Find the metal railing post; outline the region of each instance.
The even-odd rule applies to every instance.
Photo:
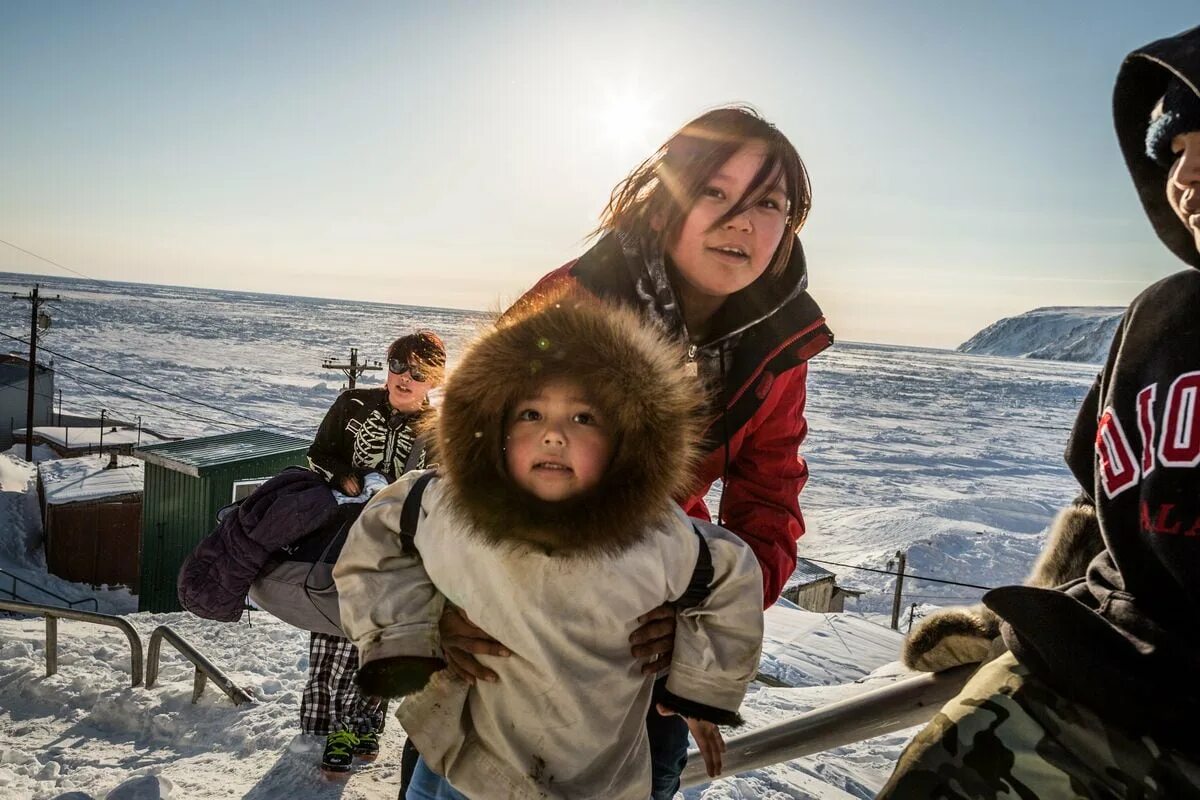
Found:
[[[167,625],[161,625],[152,632],[148,647],[148,663],[146,677],[146,688],[152,687],[157,680],[161,643],[164,638],[168,641],[195,666],[196,672],[194,677],[192,703],[196,703],[202,694],[209,678],[237,705],[253,701],[250,695],[238,686],[185,639]]]
[[[46,614],[45,618],[46,638],[45,656],[46,664],[46,675],[51,676],[57,673],[57,618],[51,614]]]
[[[131,666],[132,686],[141,686],[143,674],[143,652],[140,638],[131,624],[118,616],[25,602],[0,600],[0,609],[24,614],[45,616],[46,622],[46,652],[47,676],[55,674],[57,670],[57,620],[60,618],[93,623],[117,628],[125,634],[131,649]]]

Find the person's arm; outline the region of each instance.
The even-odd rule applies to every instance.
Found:
[[[737,726],[743,722],[738,710],[748,685],[756,673],[760,657],[763,632],[763,614],[758,601],[761,574],[755,554],[736,535],[711,524],[693,523],[703,535],[714,571],[707,596],[697,604],[678,611],[674,649],[666,682],[656,687],[655,698],[659,713],[677,713],[687,718],[689,727],[701,750],[710,778],[719,774],[724,743],[716,725]]]
[[[805,529],[798,496],[808,479],[808,467],[798,451],[808,432],[805,416],[807,364],[802,364],[776,378],[738,452],[729,467],[728,481],[723,488],[724,527],[740,536],[754,551],[762,571],[763,608],[773,605],[796,566],[797,544]]]
[[[332,572],[338,591],[342,629],[359,650],[360,667],[357,682],[364,691],[373,696],[399,697],[421,690],[432,674],[446,666],[440,655],[438,625],[445,601],[427,575],[418,553],[406,549],[399,535],[402,509],[410,487],[421,473],[411,473],[386,488],[370,501],[353,526]]]
[[[343,394],[334,403],[327,412],[321,423],[315,438],[307,453],[307,457],[310,468],[319,474],[332,486],[345,490],[347,494],[357,495],[361,489],[361,481],[356,491],[349,491],[353,486],[348,485],[349,480],[360,481],[357,471],[352,465],[350,458],[351,450],[353,445],[346,433],[345,424],[349,399]]]

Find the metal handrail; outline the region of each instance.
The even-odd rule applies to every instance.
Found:
[[[142,683],[143,671],[143,653],[140,638],[131,624],[117,616],[46,605],[6,600],[0,600],[0,609],[27,614],[44,616],[46,625],[46,675],[51,676],[57,673],[57,620],[62,618],[119,628],[126,636],[131,648],[131,664],[132,686],[137,687]]]
[[[87,602],[93,602],[94,610],[98,612],[98,602],[95,598],[91,597],[73,601],[37,584],[18,577],[10,572],[0,568],[0,574],[5,575],[12,579],[13,583],[13,590],[3,590],[12,595],[13,599],[18,599],[16,592],[16,584],[19,582],[36,590],[52,597],[66,603],[69,608],[73,608],[77,604],[81,605]]]
[[[879,736],[928,722],[942,705],[957,694],[978,665],[970,664],[939,673],[923,674],[819,708],[794,718],[730,739],[723,756],[722,778]],[[681,778],[681,789],[710,783],[698,751],[691,750]]]
[[[152,688],[157,679],[161,641],[166,639],[183,655],[194,664],[196,669],[193,684],[192,704],[197,703],[205,688],[208,678],[212,678],[214,682],[233,702],[235,706],[253,701],[246,691],[239,687],[185,639],[167,625],[161,625],[155,629],[151,635],[148,646],[148,664],[146,676],[146,688]]]

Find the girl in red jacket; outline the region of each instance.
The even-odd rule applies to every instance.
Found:
[[[751,545],[763,570],[763,607],[773,604],[796,565],[796,544],[805,527],[797,497],[809,476],[798,450],[808,431],[804,413],[807,361],[832,343],[833,337],[816,302],[808,294],[805,258],[798,237],[812,203],[808,176],[796,149],[778,129],[744,106],[710,110],[683,127],[614,189],[596,234],[601,238],[580,258],[545,276],[526,296],[532,298],[570,282],[606,299],[634,306],[677,339],[681,353],[706,383],[710,419],[697,486],[679,502],[690,516],[710,519],[703,497],[717,479],[723,481],[717,521]],[[672,797],[686,760],[687,728],[681,717],[660,717],[652,710],[648,721],[654,764],[654,799]],[[476,662],[471,653],[500,654],[503,646],[453,612],[442,619],[443,648],[452,667],[469,680],[494,680],[496,675]],[[668,662],[674,634],[674,612],[665,607],[649,611],[631,638],[633,656],[648,659],[646,671]],[[719,769],[719,743],[698,739],[711,775]]]

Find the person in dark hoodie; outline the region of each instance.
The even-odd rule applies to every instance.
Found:
[[[651,761],[644,720],[653,700],[662,709],[685,714],[714,736],[717,724],[740,724],[737,708],[757,668],[762,636],[761,573],[752,550],[733,533],[689,519],[672,499],[689,489],[702,424],[699,386],[668,339],[632,312],[577,293],[543,296],[514,310],[469,348],[447,383],[437,423],[438,476],[409,474],[374,497],[353,527],[335,569],[343,627],[361,651],[360,686],[371,695],[409,696],[397,715],[422,754],[406,796],[420,800],[475,798],[644,800],[650,793]],[[437,624],[446,603],[452,603],[507,643],[511,657],[489,660],[499,679],[468,684],[444,672]],[[661,688],[629,658],[628,638],[645,612],[668,601],[681,604],[669,677]],[[405,501],[421,485],[419,522],[411,539],[402,538]]]
[[[430,331],[419,331],[396,339],[387,350],[387,379],[384,387],[348,390],[340,395],[327,413],[307,454],[310,468],[324,478],[331,487],[349,496],[360,495],[369,476],[375,475],[390,483],[407,471],[425,466],[425,450],[418,440],[417,423],[430,412],[428,392],[439,384],[446,364],[446,350],[440,338]],[[309,676],[302,697],[300,712],[303,733],[327,736],[321,766],[327,774],[342,775],[350,771],[355,757],[369,761],[378,755],[378,734],[383,731],[387,704],[361,694],[355,683],[359,655],[349,639],[324,633],[311,633]]]
[[[970,798],[1031,797],[1200,798],[1200,741],[1194,726],[1200,715],[1200,477],[1200,175],[1200,27],[1134,50],[1123,63],[1114,89],[1114,116],[1119,143],[1145,212],[1162,242],[1190,268],[1158,281],[1136,297],[1124,315],[1102,372],[1083,402],[1066,451],[1066,460],[1084,492],[1076,507],[1093,510],[1103,546],[1082,576],[1055,589],[1037,586],[1006,587],[988,592],[983,602],[998,618],[1007,652],[985,665],[907,748],[880,798]]]
[[[548,274],[526,294],[526,301],[571,285],[619,305],[631,306],[667,333],[706,389],[708,419],[697,482],[676,499],[690,517],[710,519],[704,497],[717,479],[723,483],[716,521],[743,539],[755,551],[763,574],[762,607],[773,604],[796,566],[797,542],[805,528],[798,497],[808,479],[808,467],[798,451],[807,433],[805,410],[808,361],[834,342],[821,310],[808,293],[807,267],[798,234],[811,208],[811,190],[805,166],[788,137],[748,107],[725,107],[708,111],[685,125],[615,187],[597,233],[601,238],[581,257]],[[653,756],[655,800],[673,797],[686,761],[688,729],[679,716],[661,717],[652,709],[647,720]],[[474,653],[498,654],[504,646],[452,610],[443,618],[442,639],[451,667],[470,680],[495,678],[494,672],[476,661]],[[674,612],[665,606],[650,613],[631,639],[633,653],[650,673],[669,663],[674,631]]]

